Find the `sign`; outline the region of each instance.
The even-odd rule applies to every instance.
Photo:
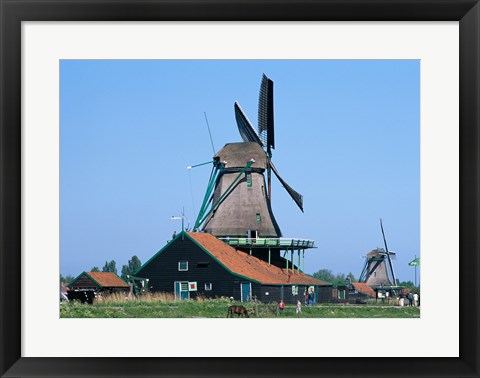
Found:
[[[189,282],[188,285],[188,290],[191,291],[197,291],[197,282]]]

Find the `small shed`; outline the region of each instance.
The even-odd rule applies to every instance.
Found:
[[[356,282],[352,282],[349,288],[348,299],[349,303],[365,303],[376,298],[376,294],[375,290],[366,283]]]
[[[96,293],[104,292],[109,293],[118,293],[116,292],[124,293],[128,292],[130,288],[126,282],[113,272],[82,272],[67,286],[69,290],[68,293],[69,300],[76,299],[85,302],[92,303]]]

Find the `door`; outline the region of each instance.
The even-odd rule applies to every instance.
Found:
[[[188,287],[188,281],[175,281],[174,284],[175,299],[178,300],[188,300],[190,297]]]
[[[250,301],[251,297],[251,283],[241,283],[241,300],[242,302],[246,302]]]

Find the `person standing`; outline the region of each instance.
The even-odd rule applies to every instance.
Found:
[[[411,291],[410,291],[407,296],[407,298],[409,301],[409,306],[412,307],[413,305],[413,295]]]
[[[281,300],[279,304],[279,309],[281,314],[282,313],[284,309],[285,305],[283,300]]]
[[[418,305],[418,295],[416,292],[413,296],[414,306],[417,307]]]

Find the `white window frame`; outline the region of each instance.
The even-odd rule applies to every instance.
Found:
[[[183,261],[179,261],[178,264],[178,271],[188,271],[188,261],[184,261],[183,259]],[[182,263],[186,263],[186,269],[181,269],[181,265]]]
[[[212,291],[213,286],[211,282],[207,283],[206,282],[204,286],[205,290],[206,291]],[[209,285],[208,287],[206,286]]]

